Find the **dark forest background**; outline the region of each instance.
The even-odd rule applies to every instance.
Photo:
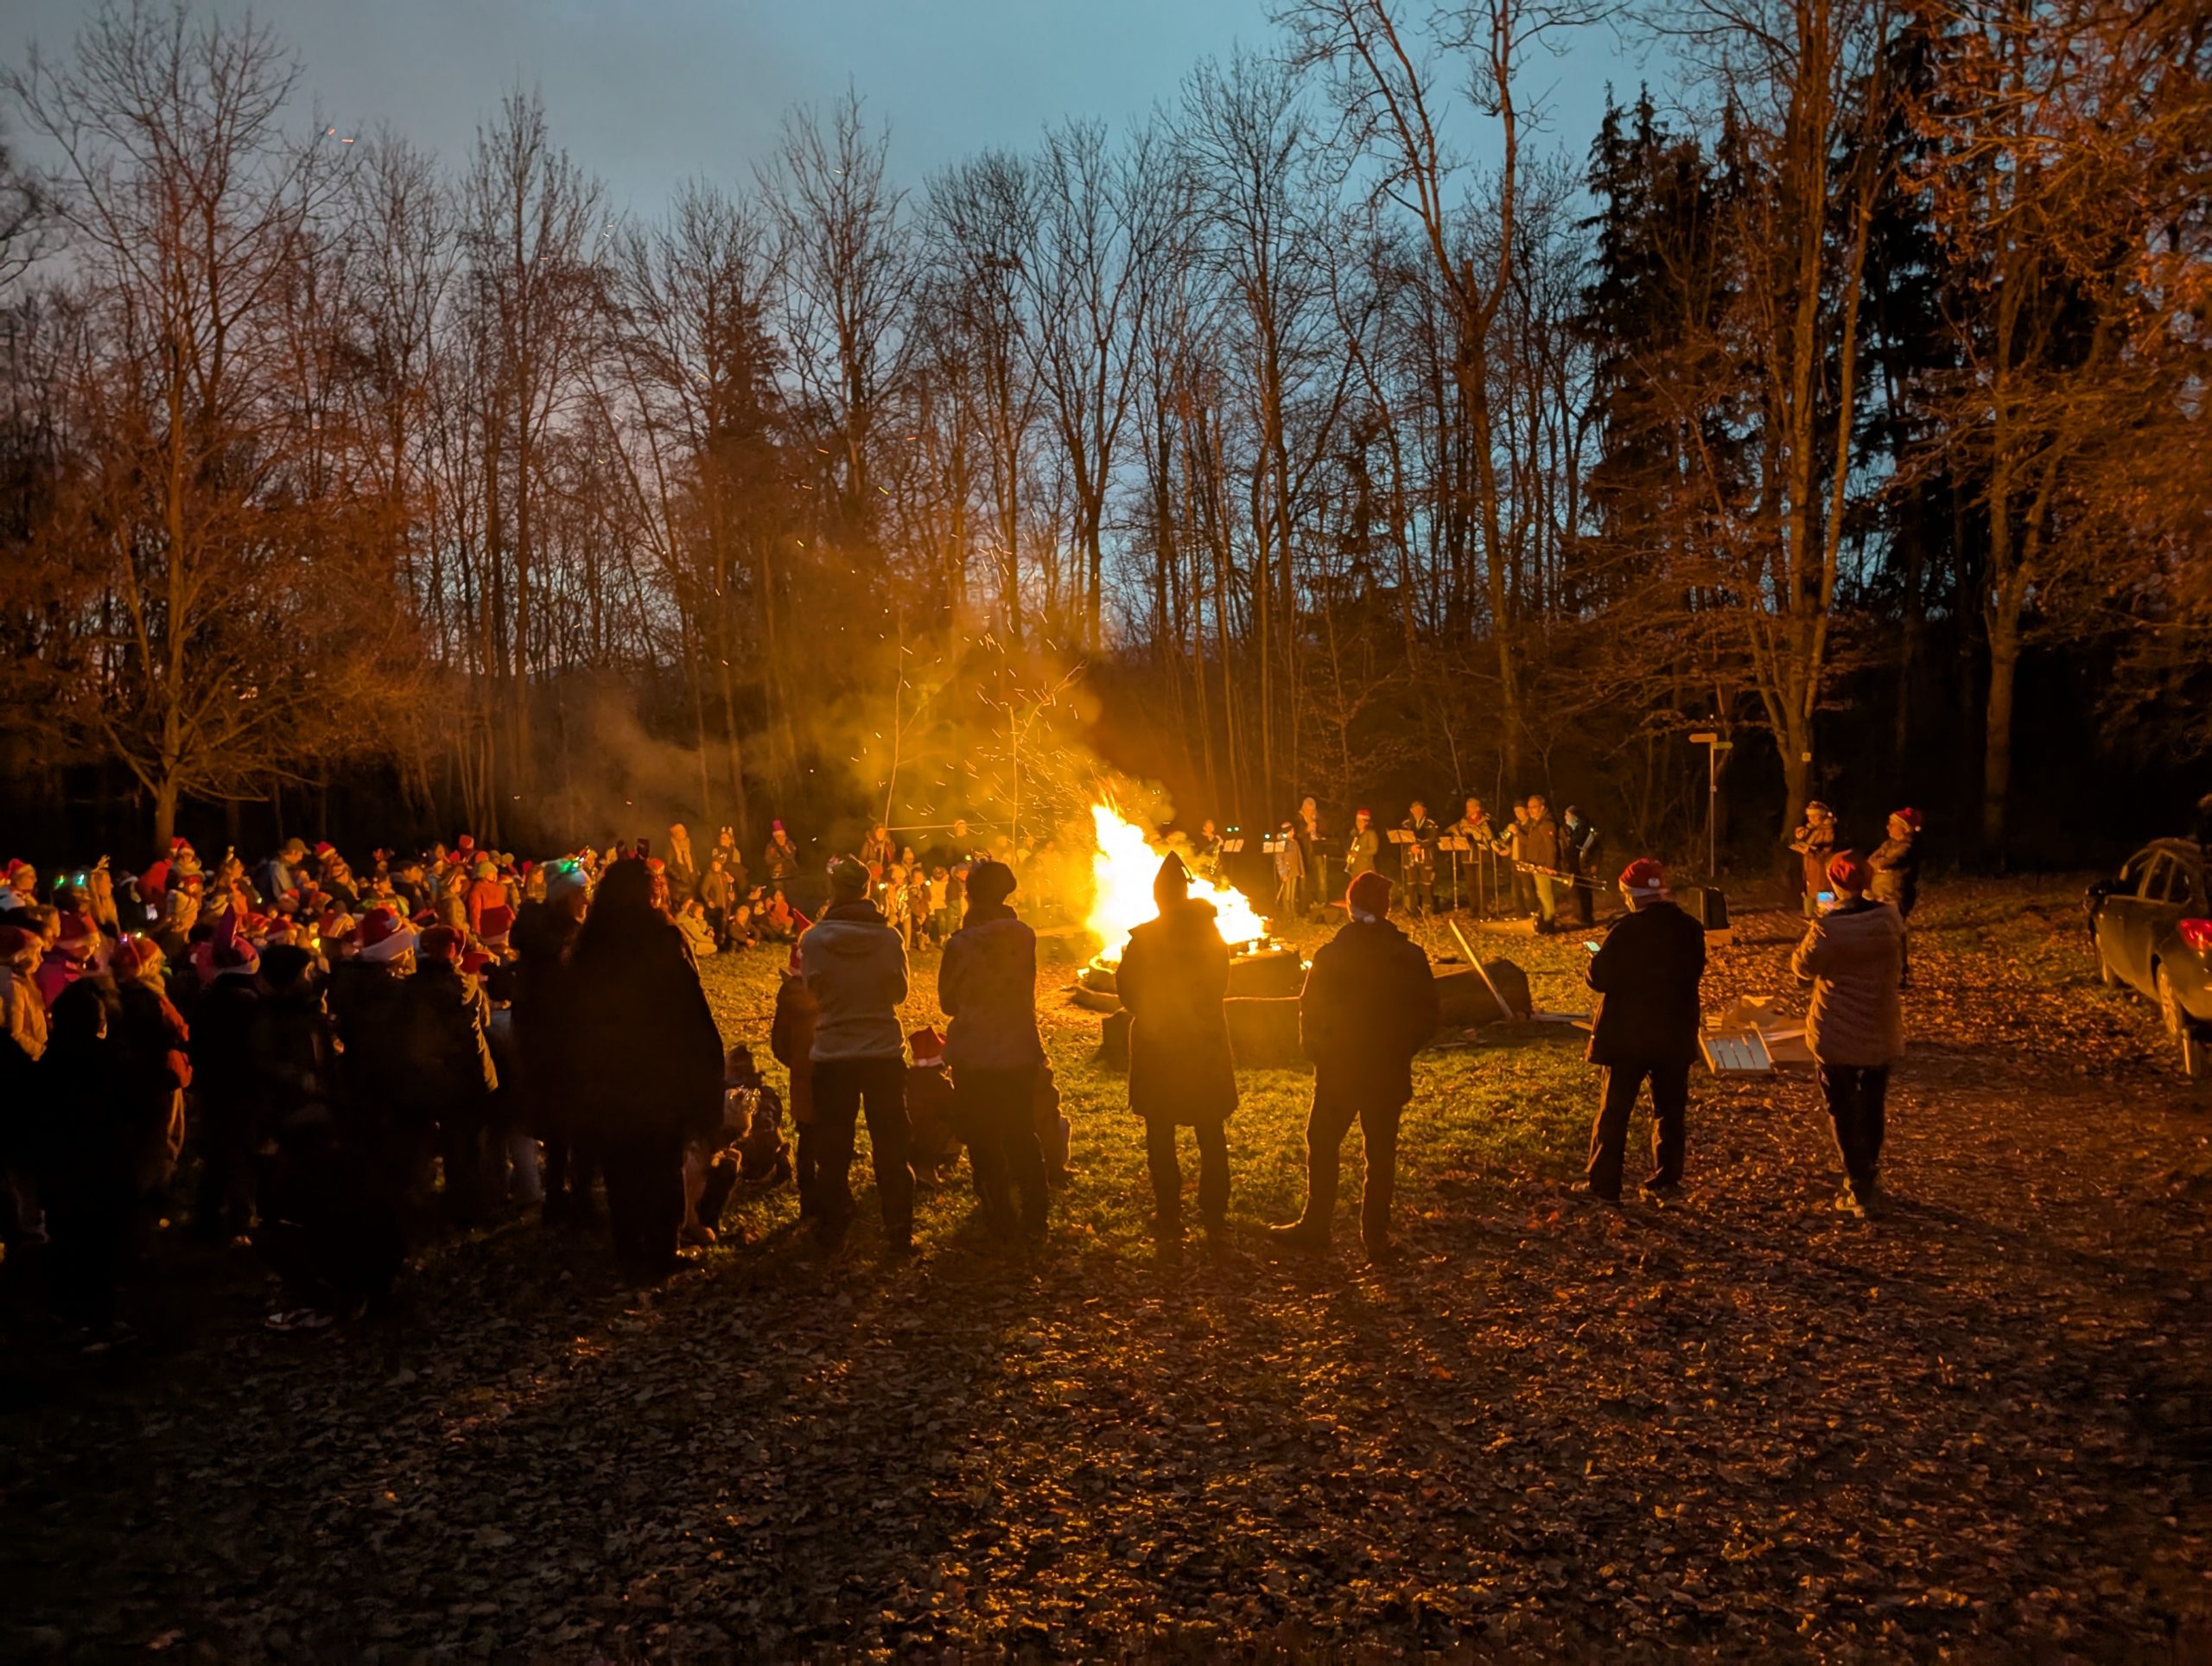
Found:
[[[1897,803],[1923,809],[1936,861],[2023,865],[2088,860],[2181,820],[2212,780],[2212,450],[2204,438],[2212,21],[2187,0],[1705,0],[1611,21],[1643,32],[1672,84],[1621,90],[1596,135],[1548,132],[1526,99],[1587,15],[1519,1],[1293,0],[1263,51],[1192,68],[1178,96],[1134,131],[1079,122],[911,181],[861,99],[788,115],[780,153],[751,174],[689,183],[658,219],[618,216],[536,97],[510,95],[460,158],[321,119],[278,33],[201,8],[105,4],[70,45],[7,69],[0,322],[0,826],[25,854],[137,857],[177,827],[211,844],[296,832],[385,843],[442,833],[537,849],[688,820],[847,837],[866,818],[1052,824],[1118,773],[1160,784],[1186,822],[1278,819],[1307,791],[1335,808],[1548,793],[1589,810],[1613,845],[1702,851],[1706,763],[1691,732],[1726,735],[1722,843],[1758,864],[1815,794],[1868,836]]]

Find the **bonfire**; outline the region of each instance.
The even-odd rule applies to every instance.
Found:
[[[1098,963],[1117,966],[1131,929],[1157,916],[1153,893],[1154,880],[1167,851],[1110,806],[1103,804],[1092,806],[1096,849],[1093,860],[1094,896],[1085,926],[1099,943]],[[1217,911],[1217,930],[1232,949],[1265,943],[1267,925],[1240,891],[1192,873],[1191,896],[1211,902]]]

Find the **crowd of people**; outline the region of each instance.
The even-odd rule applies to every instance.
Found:
[[[531,1207],[557,1224],[606,1218],[622,1273],[653,1281],[715,1236],[740,1189],[797,1186],[802,1223],[826,1250],[842,1244],[855,1208],[849,1175],[865,1117],[887,1246],[911,1248],[916,1179],[941,1180],[965,1149],[983,1218],[1010,1245],[1039,1242],[1071,1134],[1037,1027],[1037,937],[1013,905],[1029,852],[953,823],[922,854],[874,827],[858,852],[827,862],[816,918],[791,900],[804,876],[794,842],[779,822],[753,887],[727,827],[701,860],[680,825],[658,855],[639,843],[534,864],[461,838],[418,855],[380,851],[358,873],[334,848],[291,840],[251,869],[230,853],[211,867],[181,838],[140,874],[117,876],[105,862],[50,882],[14,862],[0,899],[1,1227],[13,1263],[32,1250],[56,1311],[96,1331],[116,1322],[116,1295],[192,1154],[191,1232],[259,1249],[287,1292],[279,1327],[317,1326],[383,1300],[421,1237]],[[1344,843],[1344,924],[1313,957],[1299,1008],[1303,1048],[1315,1065],[1306,1211],[1277,1230],[1287,1247],[1325,1242],[1344,1136],[1357,1123],[1368,1151],[1360,1232],[1370,1256],[1388,1260],[1398,1125],[1439,1009],[1427,956],[1398,928],[1371,817],[1360,811]],[[1228,1125],[1238,1091],[1225,1011],[1230,957],[1191,877],[1218,859],[1209,830],[1155,876],[1156,918],[1133,931],[1117,972],[1130,1022],[1128,1105],[1141,1121],[1160,1233],[1179,1239],[1184,1217],[1179,1130],[1196,1140],[1198,1216],[1217,1229],[1230,1205]],[[1815,804],[1793,842],[1823,892],[1792,964],[1814,987],[1808,1029],[1847,1176],[1841,1205],[1862,1213],[1875,1199],[1887,1069],[1897,1051],[1916,817],[1901,811],[1872,858],[1838,850],[1833,816]],[[1681,1185],[1688,1073],[1697,1057],[1704,928],[1670,900],[1659,865],[1640,858],[1618,876],[1624,912],[1589,963],[1599,1004],[1589,1056],[1605,1070],[1585,1190],[1618,1203],[1630,1109],[1648,1082],[1655,1108],[1654,1197]],[[789,1107],[745,1045],[726,1048],[701,986],[701,956],[786,943],[769,1047],[787,1070]],[[1598,842],[1574,811],[1555,830],[1540,797],[1520,805],[1506,840],[1522,853],[1587,865]],[[1433,908],[1433,823],[1415,804],[1401,848],[1406,907]],[[915,948],[940,944],[935,998],[947,1032],[901,1030]],[[1307,800],[1308,843],[1325,840]],[[1472,799],[1460,826],[1487,824]]]

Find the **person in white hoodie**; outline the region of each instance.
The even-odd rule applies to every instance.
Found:
[[[968,1135],[976,1189],[989,1227],[1001,1239],[1011,1239],[1016,1224],[1012,1195],[1019,1192],[1021,1234],[1033,1243],[1045,1237],[1049,1196],[1046,1164],[1036,1127],[1037,1075],[1045,1060],[1035,1013],[1036,942],[1034,932],[1005,903],[1016,887],[1014,872],[1002,863],[984,860],[969,869],[967,922],[947,942],[938,975],[939,1005],[950,1019],[945,1051],[961,1120]]]
[[[830,905],[800,939],[798,948],[801,975],[819,1010],[810,1052],[813,1117],[802,1134],[801,1170],[815,1175],[812,1213],[825,1248],[840,1245],[854,1211],[849,1180],[857,1119],[865,1110],[887,1247],[897,1255],[911,1249],[915,1178],[907,1155],[911,1132],[905,1106],[904,1040],[898,1011],[909,989],[906,951],[899,936],[868,895],[869,869],[855,858],[840,855],[827,867]]]

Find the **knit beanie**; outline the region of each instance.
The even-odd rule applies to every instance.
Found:
[[[1347,909],[1356,916],[1380,920],[1387,916],[1392,888],[1390,881],[1379,872],[1370,870],[1355,877],[1349,885],[1346,894]]]
[[[859,900],[866,896],[870,884],[870,876],[868,868],[853,857],[840,855],[828,863],[827,874],[831,896],[834,900],[842,902]]]

